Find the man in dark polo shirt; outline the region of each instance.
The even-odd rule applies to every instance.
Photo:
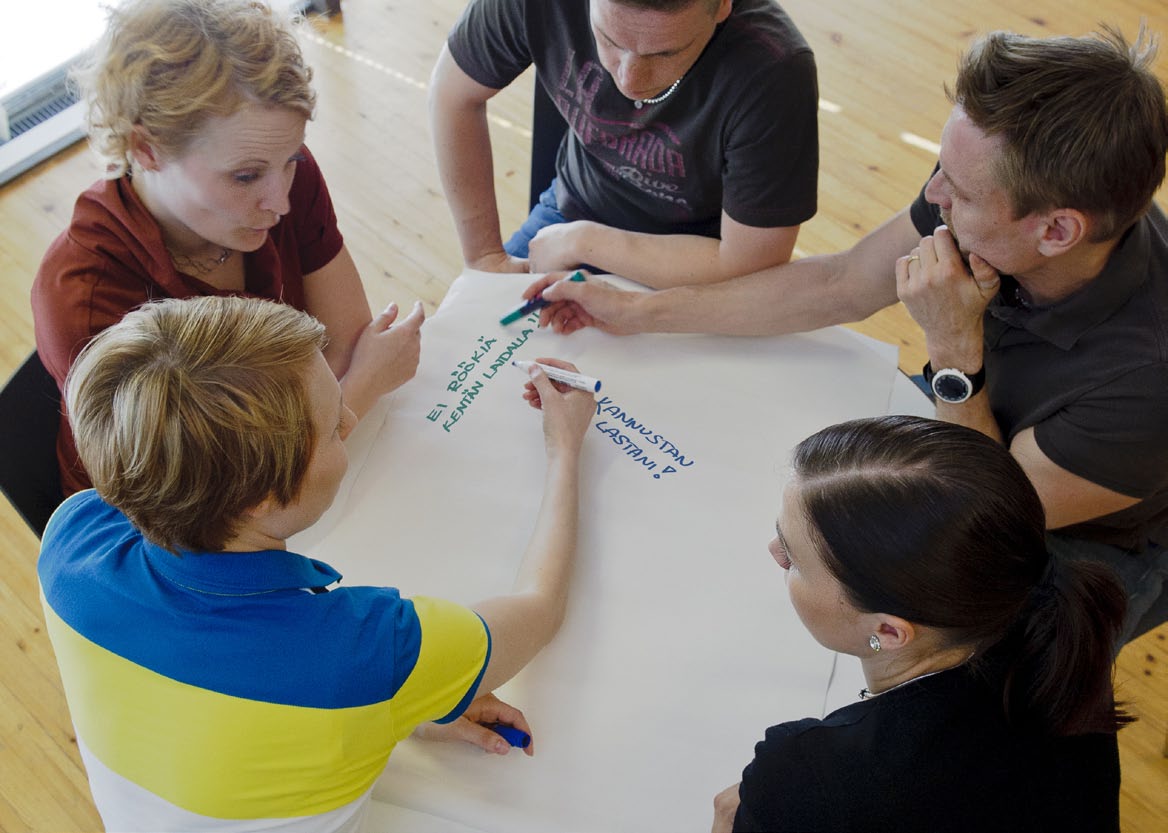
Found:
[[[964,59],[952,94],[954,109],[943,131],[939,164],[916,201],[845,252],[807,259],[721,284],[678,288],[646,295],[616,292],[594,281],[549,286],[542,320],[563,332],[594,325],[616,333],[659,331],[778,334],[861,319],[900,298],[924,331],[930,360],[924,371],[937,400],[937,418],[970,426],[1006,443],[1030,476],[1045,504],[1051,551],[1065,557],[1091,557],[1114,565],[1130,593],[1124,642],[1168,619],[1168,275],[1168,219],[1151,201],[1165,174],[1168,128],[1164,91],[1149,67],[1155,51],[1142,34],[1131,47],[1116,30],[1089,37],[1034,39],[1007,33],[991,34],[973,47]]]

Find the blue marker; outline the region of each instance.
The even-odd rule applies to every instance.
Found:
[[[541,294],[537,295],[500,319],[500,324],[506,326],[524,317],[537,310],[541,309],[550,303],[543,299]],[[581,282],[585,281],[585,276],[581,271],[577,271],[565,280],[576,282]]]
[[[531,744],[531,738],[529,734],[519,729],[509,725],[500,723],[493,723],[489,724],[483,724],[487,728],[503,737],[512,747],[525,749]]]

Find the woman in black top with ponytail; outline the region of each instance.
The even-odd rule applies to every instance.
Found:
[[[770,727],[738,784],[716,797],[714,831],[1096,831],[1118,831],[1119,767],[1115,731],[1130,719],[1116,708],[1111,687],[1112,653],[1122,622],[1126,597],[1106,566],[1052,559],[1045,550],[1043,506],[1026,476],[1005,448],[970,428],[911,417],[889,417],[845,423],[821,431],[799,444],[770,553],[785,570],[791,603],[809,632],[828,648],[860,657],[867,685],[859,701],[827,716]]]

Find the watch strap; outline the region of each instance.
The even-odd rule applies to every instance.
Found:
[[[970,398],[976,395],[984,388],[986,377],[986,371],[984,365],[976,373],[967,373],[964,371],[959,371],[969,379],[971,385]],[[922,370],[922,374],[926,384],[931,385],[935,372],[931,365],[931,361],[927,361]]]

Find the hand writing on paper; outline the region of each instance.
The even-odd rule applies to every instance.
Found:
[[[573,389],[561,384],[552,382],[540,368],[532,366],[530,379],[525,385],[523,397],[532,407],[543,411],[545,442],[549,458],[561,453],[578,454],[586,431],[596,410],[593,393]],[[575,372],[580,372],[572,363],[552,358],[537,358],[537,362]]]
[[[640,332],[642,328],[636,322],[635,305],[643,297],[642,293],[619,290],[599,280],[589,279],[584,282],[562,281],[562,272],[536,279],[523,293],[523,297],[529,299],[539,293],[549,303],[540,313],[539,327],[550,327],[557,333],[567,335],[586,327],[594,327],[615,335],[625,335]]]
[[[511,745],[497,733],[480,724],[501,723],[518,728],[530,735],[531,729],[521,711],[498,699],[494,694],[488,693],[480,696],[473,700],[461,717],[448,724],[427,723],[419,725],[413,733],[415,737],[432,742],[464,742],[490,753],[504,755],[510,751]],[[523,749],[524,754],[532,756],[534,752],[534,742]]]

